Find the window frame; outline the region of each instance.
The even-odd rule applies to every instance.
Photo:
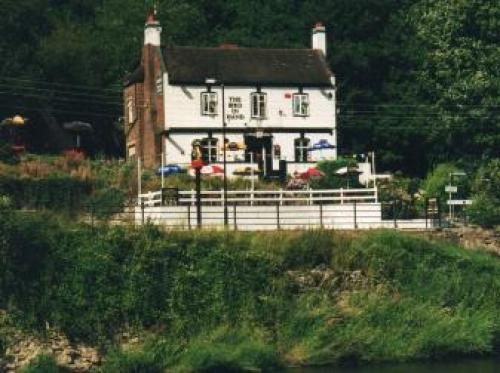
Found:
[[[292,97],[292,107],[293,115],[296,117],[309,117],[310,115],[310,103],[309,94],[307,93],[300,92],[298,93],[294,93]],[[306,108],[307,108],[304,113],[303,109],[303,105],[305,101],[306,103]],[[297,112],[297,106],[299,109]],[[297,100],[298,101],[298,107],[297,105]]]
[[[294,140],[294,157],[295,163],[305,163],[309,162],[309,154],[308,150],[307,150],[309,146],[311,141],[309,138],[305,137],[300,137],[295,139]]]
[[[202,116],[214,116],[218,115],[218,96],[217,92],[207,91],[200,93],[200,111]],[[213,113],[210,109],[209,105],[210,101],[215,103],[213,107]],[[208,98],[215,98],[213,101]]]
[[[262,92],[258,91],[259,92],[252,92],[250,95],[250,103],[251,119],[267,119],[267,93]],[[257,99],[256,106],[254,106],[254,101],[256,97]]]
[[[200,142],[201,159],[208,164],[213,163],[218,161],[218,145],[219,139],[215,137],[206,137],[199,140]]]

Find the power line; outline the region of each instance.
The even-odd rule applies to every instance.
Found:
[[[35,94],[17,93],[2,91],[0,91],[0,95],[9,95],[25,97],[34,98],[52,101],[57,102],[67,102],[86,103],[98,105],[107,106],[122,107],[123,104],[114,103],[110,103],[103,101],[97,101],[81,99],[74,98],[58,97],[49,97]]]
[[[114,115],[110,112],[102,113],[104,112],[80,112],[71,110],[55,109],[51,109],[47,111],[64,114],[70,114],[78,116],[88,116],[101,117],[118,118],[122,115]],[[24,105],[9,105],[0,103],[0,107],[8,108],[10,109],[14,108],[19,110],[30,111],[40,111],[40,108],[31,107]]]
[[[0,88],[7,89],[14,91],[26,91],[43,92],[63,95],[70,96],[78,96],[94,98],[109,102],[118,103],[122,101],[113,97],[119,97],[117,96],[112,96],[100,94],[95,94],[80,92],[72,92],[60,90],[53,89],[43,88],[16,86],[8,85],[4,83],[0,83]]]
[[[390,104],[392,103],[384,104],[352,104],[348,103],[338,102],[336,106],[355,107],[399,107],[401,108],[414,107],[418,108],[423,107],[430,107],[434,108],[439,107],[451,107],[455,108],[466,107],[475,107],[496,108],[500,108],[500,105],[486,104],[449,104],[445,105],[431,104]]]
[[[14,78],[10,77],[0,76],[0,79],[23,82],[34,83],[46,85],[51,85],[55,86],[80,88],[82,89],[102,91],[119,92],[123,90],[117,85],[117,89],[107,88],[101,88],[89,86],[73,84],[53,82],[43,81],[39,80],[27,79]]]

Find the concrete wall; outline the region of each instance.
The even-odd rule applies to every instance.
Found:
[[[382,220],[381,207],[380,203],[360,203],[356,204],[330,205],[321,206],[317,205],[295,206],[228,206],[229,227],[232,229],[258,231],[263,230],[320,228],[349,230],[354,229],[374,229],[385,228],[390,229],[394,228],[401,229],[423,229],[435,227],[435,221],[422,219],[406,220]],[[176,229],[196,228],[196,206],[165,206],[163,207],[146,207],[143,213],[140,207],[136,207],[136,224],[141,224],[143,220],[150,223]],[[202,206],[202,224],[204,228],[224,228],[224,208],[220,206]]]

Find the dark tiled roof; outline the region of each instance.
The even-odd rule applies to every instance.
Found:
[[[233,48],[229,49],[217,48],[176,47],[172,48],[164,48],[163,53],[170,84],[204,84],[207,78],[213,78],[223,82],[227,85],[299,86],[330,86],[332,73],[329,69],[322,53],[311,49],[269,49],[247,48]]]
[[[136,83],[140,83],[144,82],[144,69],[142,65],[139,65],[133,72],[126,77],[124,84],[125,88],[131,85]]]

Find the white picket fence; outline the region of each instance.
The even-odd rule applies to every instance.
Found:
[[[358,203],[378,203],[378,191],[376,187],[374,188],[352,189],[330,189],[286,190],[281,189],[275,190],[227,190],[227,205],[244,205],[251,206],[258,205],[262,206],[288,205],[341,204],[357,202]],[[224,190],[201,190],[201,200],[203,205],[219,206],[223,206],[224,202]],[[162,205],[162,191],[156,191],[138,195],[138,205],[150,207]],[[176,205],[195,205],[196,201],[196,193],[193,189],[189,191],[179,191]]]

